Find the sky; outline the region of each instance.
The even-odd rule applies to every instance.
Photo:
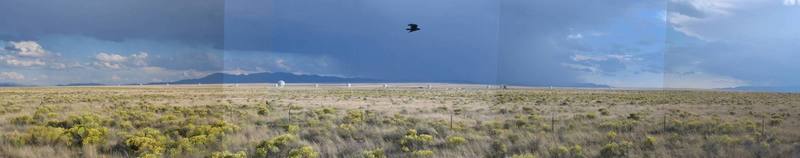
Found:
[[[799,56],[800,28],[800,2],[793,0],[617,0],[597,1],[575,0],[405,0],[168,0],[5,0],[0,3],[0,71],[0,82],[36,85],[50,85],[72,83],[96,83],[117,84],[159,82],[196,78],[219,72],[242,74],[265,72],[283,72],[350,77],[360,77],[399,81],[464,82],[541,86],[572,86],[603,85],[616,87],[663,88],[726,88],[744,86],[766,86],[783,87],[800,86],[800,64],[794,61]],[[408,23],[418,23],[422,31],[410,33],[404,30]]]

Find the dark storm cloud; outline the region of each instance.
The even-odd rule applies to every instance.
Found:
[[[341,67],[347,75],[365,76],[401,80],[459,80],[489,82],[493,81],[496,63],[498,13],[496,1],[488,0],[465,1],[455,0],[431,1],[416,0],[412,1],[366,0],[299,0],[287,1],[269,0],[265,2],[246,0],[227,1],[226,20],[226,49],[234,50],[288,53],[331,57],[343,64]],[[404,29],[408,23],[419,23],[422,31],[408,34]],[[262,11],[270,7],[272,11]]]
[[[204,52],[180,52],[161,55],[157,57],[152,58],[149,62],[154,66],[175,70],[187,70],[210,71],[222,71],[224,67],[223,58],[222,53],[217,51],[211,50],[207,50]]]
[[[49,35],[79,35],[92,37],[104,40],[119,41],[130,39],[165,40],[171,40],[185,42],[192,44],[210,44],[221,48],[223,37],[223,24],[224,4],[223,0],[2,0],[0,4],[0,38],[7,40],[25,39],[30,40]]]
[[[579,82],[574,71],[561,65],[569,60],[573,50],[578,49],[589,50],[581,47],[570,48],[569,43],[559,42],[572,30],[591,30],[608,23],[613,19],[618,18],[634,7],[646,5],[659,5],[658,1],[625,0],[603,1],[561,0],[534,1],[526,0],[503,0],[501,6],[500,31],[499,35],[498,80],[504,83],[509,83],[533,85],[570,85]]]
[[[265,1],[245,0],[233,0],[226,3],[226,49],[233,50],[290,53],[325,56],[337,59],[347,74],[404,80],[462,80],[489,83],[498,82],[532,85],[555,84],[567,85],[578,82],[574,73],[562,65],[562,61],[570,60],[569,45],[557,42],[569,33],[569,28],[588,29],[607,22],[631,7],[643,4],[652,5],[650,1],[624,0],[596,2],[592,1],[524,1],[516,0],[504,1],[484,0],[468,1],[452,0],[430,1],[416,0],[408,1],[372,0],[298,0],[289,1],[269,0]],[[408,34],[403,29],[407,23],[419,23],[422,31]]]

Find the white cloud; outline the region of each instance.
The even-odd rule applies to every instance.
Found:
[[[4,55],[6,56],[0,56],[0,61],[1,61],[7,65],[11,66],[20,67],[26,67],[45,66],[46,64],[46,62],[45,62],[40,59],[20,59],[14,56],[8,55]]]
[[[600,72],[600,70],[599,68],[595,66],[591,66],[587,65],[579,64],[563,63],[562,65],[566,67],[582,71],[586,71],[588,72],[595,73]]]
[[[696,32],[695,33],[694,26],[699,22],[703,20],[701,19],[685,15],[680,13],[674,12],[673,13],[669,13],[668,20],[669,18],[669,23],[671,24],[673,29],[686,35],[689,36],[704,40],[709,40],[707,39]]]
[[[117,63],[103,62],[95,62],[92,64],[98,67],[110,69],[121,69],[123,67],[122,65]]]
[[[236,75],[248,75],[250,72],[237,67],[238,68],[236,68],[232,70],[227,70],[225,73]]]
[[[784,0],[784,5],[790,6],[794,6],[800,4],[800,0]]]
[[[144,67],[146,68],[148,64],[147,61],[149,54],[145,52],[141,52],[127,56],[111,53],[101,52],[96,54],[94,58],[97,61],[92,64],[98,67],[110,69],[120,69],[133,66],[138,67]]]
[[[114,62],[118,63],[127,61],[128,58],[124,56],[117,54],[101,52],[102,53],[98,53],[95,57],[96,60],[103,62]]]
[[[148,65],[147,61],[148,55],[148,53],[144,52],[141,52],[131,55],[132,63],[133,64],[137,66],[146,66]]]
[[[0,63],[10,66],[17,67],[35,67],[44,66],[48,64],[42,59],[49,54],[47,50],[43,49],[41,45],[34,41],[19,41],[15,42],[11,40],[6,47],[5,50],[9,51],[11,54],[4,55],[0,56]]]
[[[606,61],[610,59],[616,60],[622,62],[624,62],[636,60],[642,60],[639,58],[635,58],[631,55],[625,54],[610,54],[598,56],[576,54],[572,57],[573,61],[579,62],[584,61]]]
[[[579,33],[575,34],[571,34],[567,35],[567,39],[582,39],[583,37],[583,35]]]
[[[50,68],[59,70],[64,69],[68,68],[67,67],[67,65],[63,63],[53,63],[55,64],[51,64]]]
[[[761,41],[765,39],[791,39],[796,37],[800,32],[797,28],[800,24],[795,19],[793,15],[798,15],[800,11],[795,8],[787,7],[785,5],[797,5],[797,0],[782,1],[778,0],[672,0],[670,5],[676,5],[687,6],[686,8],[669,10],[668,17],[669,24],[674,30],[682,33],[688,36],[697,38],[706,41],[754,40]]]
[[[726,15],[732,13],[729,11],[742,5],[737,3],[745,1],[754,1],[752,0],[672,0],[673,3],[680,3],[687,4],[693,7],[698,10],[706,13],[719,14]]]
[[[577,54],[572,57],[573,61],[601,61],[608,60],[605,58],[599,58],[591,56],[589,56],[585,55]]]
[[[275,66],[276,64],[279,68],[289,71],[293,70],[292,69],[286,62],[284,59],[278,59],[275,62]]]
[[[15,42],[11,41],[13,42],[9,42],[9,46],[5,49],[7,49],[11,51],[16,52],[17,55],[25,57],[43,57],[47,55],[48,53],[43,47],[36,42],[34,41],[23,41]]]
[[[25,76],[16,72],[0,72],[0,79],[20,80],[24,80],[25,78]]]

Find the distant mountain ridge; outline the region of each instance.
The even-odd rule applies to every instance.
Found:
[[[18,84],[16,83],[2,82],[1,84],[0,82],[0,87],[26,87],[27,85]]]
[[[741,91],[754,92],[769,92],[790,93],[800,93],[800,86],[788,86],[780,87],[760,86],[740,86],[742,87],[728,88],[722,89],[725,90]]]
[[[298,74],[279,72],[265,72],[261,73],[245,74],[241,75],[222,73],[214,73],[202,78],[181,80],[167,83],[174,84],[210,84],[233,83],[274,83],[282,80],[291,83],[372,83],[381,82],[381,80],[364,78],[353,78],[329,76]]]
[[[95,83],[70,83],[68,84],[60,84],[56,86],[102,86],[107,84]]]
[[[434,81],[412,80],[386,80],[354,77],[356,78],[329,76],[306,74],[297,74],[282,72],[265,72],[261,73],[243,74],[242,75],[222,73],[214,73],[204,77],[195,79],[188,79],[171,82],[147,83],[150,84],[210,84],[233,83],[275,83],[281,80],[291,83],[447,83],[470,84],[494,84],[492,83],[484,83],[456,80],[442,80]],[[569,87],[600,88],[606,88],[610,86],[585,83],[578,83],[574,84],[565,84],[543,85],[530,85],[518,84],[521,86],[546,86]]]

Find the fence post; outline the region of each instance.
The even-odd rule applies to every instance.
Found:
[[[452,131],[453,127],[453,112],[451,112],[450,115],[450,128]]]
[[[551,113],[551,128],[555,136],[556,133],[555,120],[555,112]]]
[[[669,115],[665,113],[663,117],[663,129],[662,129],[665,134],[667,130],[667,115]]]

